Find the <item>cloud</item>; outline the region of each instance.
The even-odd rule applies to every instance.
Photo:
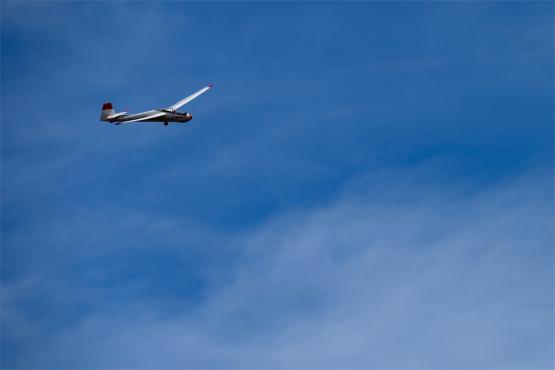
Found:
[[[518,174],[524,168],[552,162],[552,49],[550,4],[518,5],[519,13],[509,16],[504,5],[403,6],[356,4],[352,7],[299,5],[266,7],[186,4],[78,4],[2,3],[2,118],[2,356],[2,368],[490,368],[548,368],[553,366],[553,216],[552,173],[545,169]],[[169,104],[209,77],[218,88],[201,104],[190,106],[196,118],[189,129],[146,126],[112,127],[98,122],[99,104],[109,97],[121,109],[137,110]]]
[[[329,204],[277,213],[258,228],[220,238],[209,247],[222,243],[237,250],[230,269],[212,275],[201,300],[170,314],[154,301],[120,300],[115,296],[126,292],[109,291],[120,304],[97,306],[74,323],[52,330],[39,330],[17,312],[17,293],[30,296],[50,283],[48,274],[34,287],[8,286],[6,293],[12,335],[27,343],[25,356],[10,357],[9,367],[74,368],[415,368],[469,369],[544,368],[552,367],[553,317],[552,184],[549,171],[537,170],[478,191],[465,185],[439,184],[422,167],[403,174],[395,171],[377,178],[372,173],[356,180]],[[157,243],[175,251],[190,244],[179,227],[151,226],[151,220],[138,218],[137,240],[150,233],[175,239],[173,243]],[[84,289],[82,294],[105,303],[107,296],[82,282],[72,289]],[[59,296],[43,296],[52,308],[63,302]],[[154,253],[155,244],[142,246]],[[88,233],[70,238],[77,241]],[[70,298],[83,299],[72,292]],[[202,234],[218,233],[216,229]]]

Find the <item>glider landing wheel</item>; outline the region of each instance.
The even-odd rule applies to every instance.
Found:
[[[168,122],[164,122],[164,125],[167,126],[168,126]]]

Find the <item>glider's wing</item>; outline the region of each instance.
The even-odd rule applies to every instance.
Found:
[[[172,112],[174,112],[182,106],[186,104],[213,87],[210,83],[209,85],[205,87],[191,95],[183,99],[171,106],[164,109],[165,110]]]
[[[163,112],[157,112],[140,118],[131,120],[120,122],[119,123],[119,124],[124,123],[138,122],[147,120],[160,117],[165,115],[167,113]]]
[[[127,112],[122,112],[118,113],[115,114],[111,115],[110,115],[106,117],[106,120],[112,120],[119,117],[127,114]]]

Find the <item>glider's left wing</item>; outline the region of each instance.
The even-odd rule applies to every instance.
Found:
[[[120,124],[123,123],[127,123],[138,122],[147,120],[160,117],[165,115],[167,113],[163,112],[158,112],[147,116],[132,120],[131,120],[120,122]]]
[[[110,115],[106,117],[106,120],[109,121],[122,116],[127,114],[127,112],[122,112],[118,113],[115,114],[111,115]]]
[[[164,109],[165,110],[172,112],[174,112],[182,106],[194,99],[205,92],[212,88],[212,87],[211,83],[209,85],[205,87],[193,94],[183,99],[171,106]]]

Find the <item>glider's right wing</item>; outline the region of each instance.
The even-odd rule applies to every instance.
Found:
[[[193,94],[183,99],[171,106],[164,109],[165,110],[170,112],[174,112],[182,106],[186,104],[205,92],[212,88],[212,84],[210,84]]]

